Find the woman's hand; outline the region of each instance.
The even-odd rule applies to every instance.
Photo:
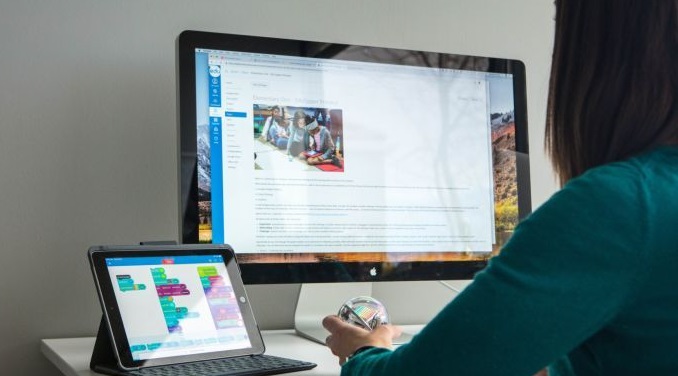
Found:
[[[348,357],[358,349],[365,346],[370,346],[386,348],[392,348],[392,340],[398,337],[402,332],[400,328],[390,325],[381,325],[371,331],[356,326],[345,322],[335,315],[324,317],[322,324],[331,333],[326,339],[326,343],[334,355],[338,356],[340,365],[345,363]]]

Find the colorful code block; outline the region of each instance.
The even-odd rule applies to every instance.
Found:
[[[242,318],[236,297],[231,286],[226,286],[223,276],[219,275],[217,269],[212,266],[206,266],[204,267],[198,267],[198,272],[214,323],[217,329],[223,329],[243,326]]]
[[[168,278],[166,272],[165,268],[151,268],[150,270],[156,289],[160,304],[169,333],[181,333],[183,329],[180,325],[180,320],[200,317],[197,312],[189,312],[187,307],[180,307],[176,305],[175,297],[185,296],[190,295],[190,291],[185,284],[180,283],[179,279],[175,278]]]
[[[116,279],[118,283],[119,288],[121,292],[134,291],[145,290],[146,286],[143,284],[135,284],[133,280],[130,275],[116,275]]]

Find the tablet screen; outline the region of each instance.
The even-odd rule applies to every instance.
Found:
[[[118,357],[123,367],[149,366],[230,356],[263,353],[263,343],[246,296],[235,259],[231,252],[213,245],[211,249],[202,249],[198,246],[178,246],[167,249],[124,249],[90,251],[93,270]]]
[[[132,355],[134,360],[139,360],[207,352],[232,350],[252,347],[250,342],[230,279],[221,255],[202,255],[198,256],[144,257],[128,258],[123,257],[107,258],[106,262]]]

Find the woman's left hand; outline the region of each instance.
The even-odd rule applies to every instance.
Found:
[[[400,328],[392,325],[381,325],[371,331],[356,326],[345,322],[335,315],[324,317],[322,324],[331,333],[326,339],[326,343],[334,355],[338,356],[340,365],[345,363],[348,357],[358,349],[365,346],[370,346],[386,348],[392,348],[392,343],[393,339],[398,337],[402,332]]]

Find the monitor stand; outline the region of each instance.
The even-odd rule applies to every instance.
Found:
[[[372,296],[372,282],[364,282],[362,283],[331,283],[301,284],[299,296],[296,307],[294,320],[295,330],[298,335],[319,343],[325,344],[325,340],[329,333],[322,326],[322,319],[326,316],[332,314],[336,314],[343,303],[350,299],[360,296]],[[411,334],[403,333],[400,337],[394,340],[394,344],[401,344],[409,342],[413,338]]]

